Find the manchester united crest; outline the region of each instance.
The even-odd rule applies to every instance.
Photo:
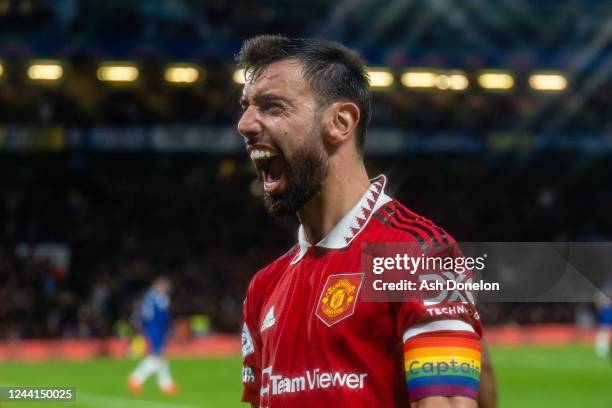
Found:
[[[354,313],[357,298],[360,288],[363,275],[360,273],[352,274],[338,274],[329,276],[321,294],[319,302],[317,307],[316,314],[326,325],[331,327],[334,324],[350,316]]]

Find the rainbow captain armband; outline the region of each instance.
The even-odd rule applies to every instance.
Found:
[[[414,401],[427,397],[440,396],[462,396],[478,400],[481,365],[481,354],[480,341],[474,333],[451,333],[446,332],[442,334],[431,334],[415,336],[407,340],[404,344],[404,357],[409,400]]]

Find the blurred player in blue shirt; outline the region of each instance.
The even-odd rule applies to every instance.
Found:
[[[142,385],[151,374],[156,373],[159,387],[164,394],[173,394],[177,392],[177,387],[171,376],[168,363],[164,356],[164,348],[170,327],[170,301],[169,294],[171,290],[171,283],[167,278],[161,277],[155,280],[150,288],[145,294],[139,306],[138,319],[149,346],[149,353],[136,368],[128,378],[128,387],[133,394],[140,394],[142,390]]]
[[[595,301],[598,311],[599,328],[598,329],[595,338],[595,349],[598,356],[603,358],[610,355],[610,342],[612,335],[612,278],[605,282]]]

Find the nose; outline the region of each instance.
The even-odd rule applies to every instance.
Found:
[[[238,132],[248,141],[252,141],[257,135],[261,133],[262,127],[257,114],[255,107],[249,106],[242,114],[239,121],[237,125]]]

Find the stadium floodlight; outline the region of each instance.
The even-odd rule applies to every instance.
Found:
[[[11,7],[11,4],[9,0],[0,0],[0,15],[3,15],[8,13]]]
[[[59,62],[55,61],[47,60],[39,60],[31,63],[27,70],[27,74],[30,79],[36,81],[48,81],[50,82],[59,80],[63,75],[64,70],[62,66]]]
[[[467,77],[462,73],[454,72],[449,73],[443,73],[436,76],[435,81],[435,85],[437,89],[444,90],[451,90],[458,91],[463,90],[467,88],[469,84]]]
[[[394,82],[394,78],[392,73],[388,70],[383,69],[379,68],[372,68],[368,70],[368,74],[370,86],[373,88],[386,88],[391,86]]]
[[[128,63],[105,63],[100,66],[97,71],[97,77],[100,81],[120,83],[127,83],[136,81],[139,76],[139,70],[134,64]]]
[[[503,71],[482,71],[478,76],[478,82],[481,87],[485,89],[496,90],[506,90],[511,89],[514,85],[514,80],[511,74],[507,72]]]
[[[542,72],[530,75],[529,80],[529,84],[532,89],[540,91],[550,91],[552,92],[565,90],[567,86],[567,81],[566,77],[562,74],[558,73],[546,73]]]
[[[436,80],[437,76],[435,72],[427,71],[406,71],[401,76],[400,80],[403,85],[408,88],[434,88],[436,84]]]
[[[412,88],[436,88],[442,90],[451,90],[458,91],[466,89],[469,85],[469,81],[466,75],[460,71],[437,71],[415,70],[405,71],[401,78],[401,82],[405,87]]]
[[[170,83],[179,84],[190,84],[195,82],[201,77],[200,70],[196,65],[190,64],[172,64],[166,68],[164,75],[165,80]]]
[[[245,76],[244,69],[236,69],[233,75],[233,81],[238,84],[242,84],[241,85],[245,83]]]

